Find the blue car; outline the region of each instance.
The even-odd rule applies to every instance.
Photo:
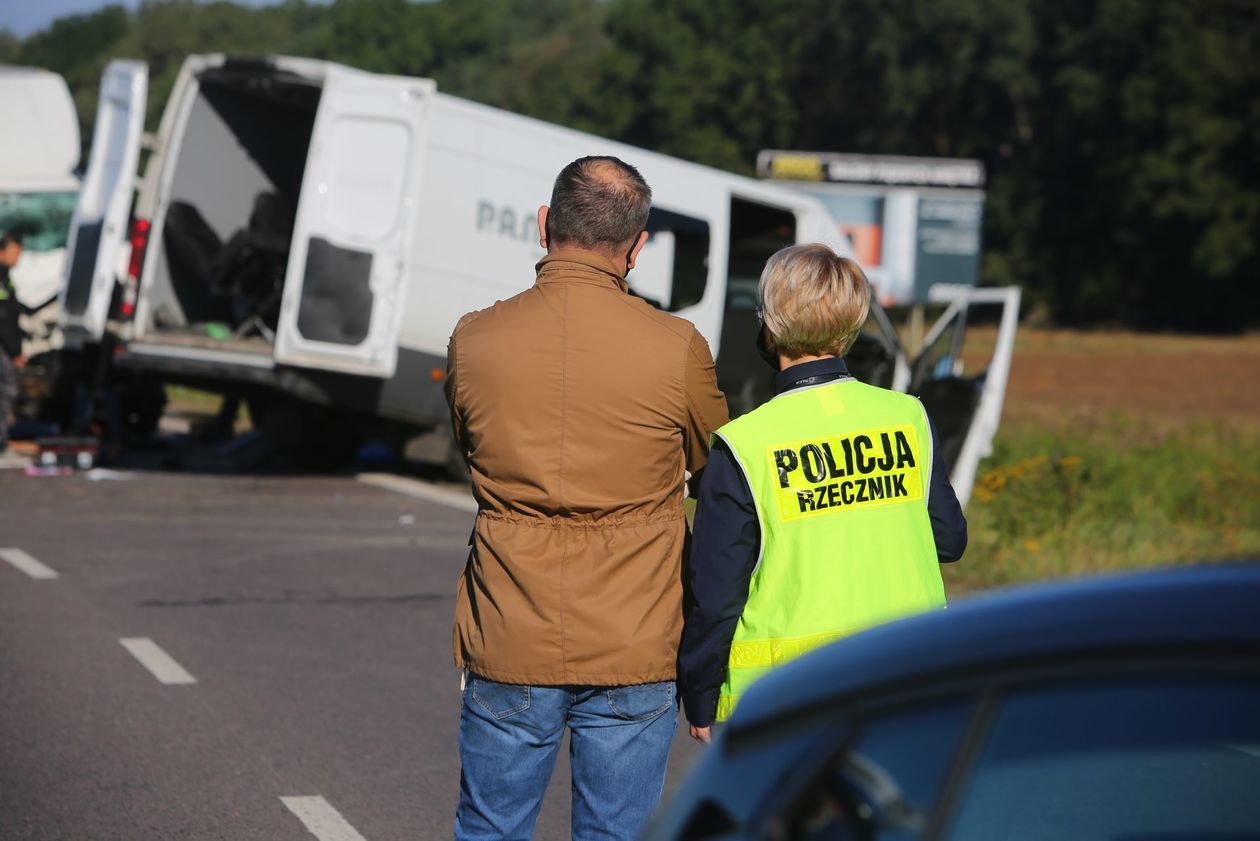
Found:
[[[1163,841],[1260,839],[1260,564],[1195,567],[1029,587],[963,601],[948,609],[883,626],[823,648],[774,671],[755,685],[654,823],[650,839],[964,839],[968,841]]]

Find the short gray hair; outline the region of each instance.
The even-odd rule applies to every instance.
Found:
[[[569,245],[604,252],[612,252],[627,246],[646,228],[652,197],[651,189],[637,169],[613,156],[589,156],[573,161],[560,172],[554,184],[547,219],[547,238],[558,246]]]

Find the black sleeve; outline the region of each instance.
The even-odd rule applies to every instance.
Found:
[[[15,359],[21,355],[23,335],[19,323],[19,312],[17,299],[10,293],[10,297],[0,299],[0,351],[10,358]]]
[[[757,561],[760,544],[760,528],[751,491],[735,459],[719,438],[710,455],[698,497],[688,576],[691,605],[685,620],[679,654],[679,684],[687,720],[697,726],[710,726],[714,721],[720,689],[725,677],[736,624],[747,602],[750,581]]]
[[[929,419],[933,448],[933,461],[929,490],[928,509],[939,562],[954,562],[962,557],[968,542],[967,525],[962,509],[949,479],[949,471],[942,454],[936,429]]]

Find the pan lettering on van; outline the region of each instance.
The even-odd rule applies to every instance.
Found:
[[[480,233],[484,233],[522,241],[537,240],[538,234],[535,213],[518,211],[511,207],[499,205],[484,199],[478,201],[476,215],[476,230]]]

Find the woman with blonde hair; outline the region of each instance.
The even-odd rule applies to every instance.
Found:
[[[727,719],[747,686],[771,668],[813,648],[884,621],[946,604],[938,563],[958,560],[966,547],[966,523],[941,459],[925,409],[915,397],[862,383],[851,377],[843,360],[869,314],[870,285],[858,264],[820,244],[801,244],[779,250],[766,264],[758,284],[762,354],[779,371],[773,399],[717,430],[698,500],[689,576],[694,605],[686,618],[679,657],[681,693],[693,737],[708,742],[712,723]]]

